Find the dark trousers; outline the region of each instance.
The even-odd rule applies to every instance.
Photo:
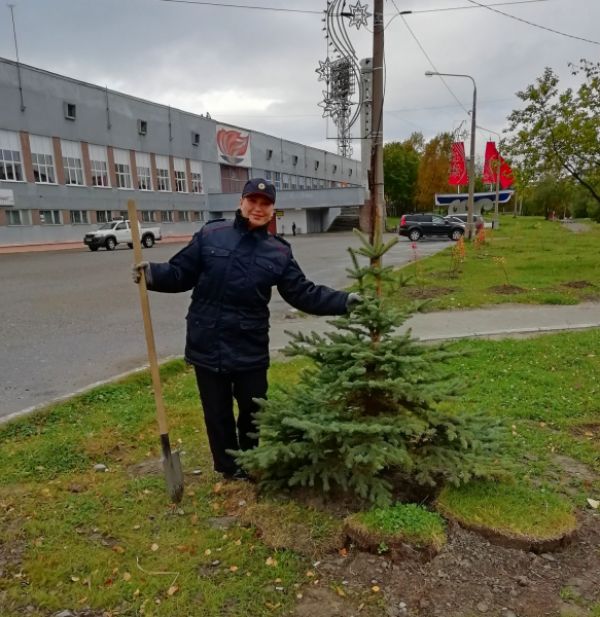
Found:
[[[239,468],[234,459],[226,450],[248,450],[258,445],[258,439],[250,437],[248,433],[256,433],[257,429],[253,422],[258,406],[252,398],[266,398],[267,390],[267,369],[228,374],[216,373],[196,366],[195,371],[202,404],[207,432],[215,470],[222,473],[234,473]],[[237,402],[239,411],[236,428],[233,407],[233,397]]]

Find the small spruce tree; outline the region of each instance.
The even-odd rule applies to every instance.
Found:
[[[414,312],[414,307],[395,308],[386,302],[382,289],[390,289],[390,268],[381,266],[383,256],[397,241],[372,243],[358,231],[363,246],[357,250],[349,249],[353,267],[347,271],[356,282],[364,301],[349,314],[330,321],[337,329],[324,335],[296,333],[286,351],[287,355],[308,357],[313,361],[295,387],[279,389],[270,400],[262,401],[257,418],[261,444],[254,450],[236,453],[240,464],[258,477],[263,488],[313,487],[327,491],[335,487],[353,493],[378,505],[389,505],[397,480],[436,488],[448,482],[458,485],[475,477],[490,478],[495,472],[494,461],[499,450],[501,426],[483,413],[452,413],[441,408],[440,403],[455,397],[459,393],[458,379],[450,377],[447,361],[458,354],[445,345],[426,345],[413,338],[410,332],[400,334],[395,330]],[[369,265],[360,266],[358,255],[369,258]]]

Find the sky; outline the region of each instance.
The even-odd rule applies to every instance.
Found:
[[[327,0],[212,0],[216,4],[231,4],[299,10],[307,13],[194,4],[192,0],[9,0],[14,6],[20,62],[191,112],[209,115],[222,123],[252,129],[333,152],[337,151],[336,128],[331,121],[322,117],[323,82],[319,82],[315,70],[328,55],[323,19]],[[598,60],[600,45],[571,38],[578,37],[600,42],[600,0],[542,0],[499,5],[502,0],[385,0],[385,70],[384,141],[401,141],[417,130],[428,139],[443,131],[469,130],[473,90],[470,79],[425,77],[425,70],[471,75],[477,84],[477,125],[477,155],[482,156],[486,140],[506,128],[509,112],[523,106],[515,94],[535,81],[548,65],[561,77],[561,86],[578,85],[567,64],[583,58]],[[0,56],[14,60],[15,54],[10,8],[0,4]],[[372,33],[363,27],[358,30],[344,21],[358,60],[372,55]],[[519,19],[511,18],[479,6],[485,4]],[[532,26],[518,19],[559,31],[571,37]],[[359,140],[355,140],[353,158],[360,158]],[[361,0],[372,11],[373,0]]]

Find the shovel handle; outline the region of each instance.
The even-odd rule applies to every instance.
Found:
[[[150,308],[145,276],[143,275],[138,284],[148,357],[149,362],[154,394],[157,419],[161,436],[168,434],[168,428],[166,415],[163,398],[153,330],[151,318]],[[128,200],[128,212],[132,241],[134,252],[134,265],[138,264],[143,260],[138,223],[138,218],[135,200]]]

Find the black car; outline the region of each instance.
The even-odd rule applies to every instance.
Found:
[[[401,217],[399,228],[399,235],[408,237],[412,241],[416,241],[425,236],[446,236],[453,240],[457,240],[464,234],[465,228],[464,224],[457,221],[447,220],[440,216],[433,214],[406,214]]]
[[[457,214],[449,215],[443,218],[451,221],[453,220],[458,223],[461,223],[466,226],[468,215],[461,213]],[[475,228],[476,232],[478,232],[484,227],[485,223],[484,218],[480,215],[473,214],[473,221]]]

